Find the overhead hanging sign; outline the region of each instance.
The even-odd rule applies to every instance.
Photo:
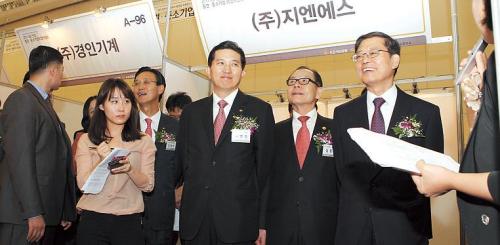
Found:
[[[194,18],[194,11],[192,7],[191,0],[178,0],[171,2],[170,11],[170,21],[175,22],[189,20]],[[167,12],[169,1],[161,0],[153,0],[153,4],[155,8],[156,12],[156,16],[160,24],[166,23],[167,16]]]
[[[422,44],[431,39],[430,18],[428,0],[381,0],[375,1],[369,0],[222,0],[192,0],[198,27],[205,50],[207,54],[212,47],[225,40],[232,40],[237,42],[245,51],[251,62],[268,61],[312,55],[321,55],[347,51],[351,49],[355,41],[360,35],[374,31],[382,31],[398,39],[405,45]]]
[[[100,12],[92,12],[55,20],[51,23],[40,24],[16,29],[16,33],[27,57],[32,49],[40,45],[50,46],[59,50],[64,57],[64,77],[66,81],[134,72],[140,67],[147,66],[158,68],[162,67],[162,60],[163,44],[156,17],[151,1],[140,1],[110,8]]]

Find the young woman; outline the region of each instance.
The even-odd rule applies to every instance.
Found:
[[[77,169],[77,179],[78,185],[81,189],[91,173],[100,162],[111,152],[112,148],[126,148],[131,152],[126,158],[120,161],[121,166],[112,169],[101,192],[97,194],[84,194],[77,204],[77,208],[82,211],[77,236],[77,244],[144,244],[141,228],[141,213],[144,208],[142,193],[152,191],[154,183],[154,161],[156,149],[151,139],[139,131],[138,118],[138,110],[133,93],[129,86],[122,79],[108,79],[102,85],[99,91],[96,102],[97,109],[95,111],[87,134],[82,135],[79,141],[76,155]]]

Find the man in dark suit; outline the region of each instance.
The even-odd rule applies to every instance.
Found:
[[[265,242],[265,196],[263,192],[268,177],[273,151],[274,119],[270,105],[261,100],[243,93],[238,88],[241,79],[244,75],[245,57],[243,50],[232,41],[225,41],[214,47],[209,54],[207,74],[212,82],[213,95],[192,103],[185,107],[181,116],[176,153],[178,177],[183,176],[184,184],[180,214],[180,235],[184,245],[201,244],[205,245],[218,244],[252,244]]]
[[[143,230],[147,245],[161,245],[172,244],[172,233],[174,217],[174,169],[175,137],[178,127],[178,121],[164,114],[160,110],[160,102],[166,87],[165,79],[160,71],[147,67],[142,67],[136,72],[134,82],[132,88],[139,105],[140,111],[140,122],[141,130],[150,136],[155,143],[157,149],[155,157],[155,187],[153,191],[148,193],[143,193],[145,208],[143,215]]]
[[[339,215],[336,236],[336,244],[350,245],[360,245],[371,244],[396,245],[427,244],[432,235],[430,204],[429,199],[418,193],[409,173],[389,168],[383,168],[372,162],[359,146],[348,136],[347,129],[354,127],[362,127],[377,132],[400,138],[405,141],[440,152],[443,152],[443,134],[439,107],[409,95],[395,86],[394,77],[400,62],[400,47],[397,41],[382,32],[372,32],[359,37],[355,45],[355,53],[353,57],[358,75],[368,90],[359,97],[336,108],[334,114],[335,125],[334,144],[336,155],[336,163],[339,179]]]
[[[27,244],[31,242],[39,242],[43,244],[53,244],[57,226],[61,225],[66,229],[70,227],[72,221],[76,218],[75,201],[75,181],[71,168],[71,151],[70,142],[63,125],[56,114],[49,99],[49,93],[59,88],[63,75],[63,56],[54,48],[43,46],[39,46],[31,51],[29,61],[30,80],[19,89],[13,92],[6,101],[0,120],[4,130],[4,144],[5,156],[0,164],[0,244]]]
[[[276,124],[275,133],[275,142],[280,142],[280,147],[276,147],[269,185],[269,195],[266,221],[267,235],[267,244],[272,245],[276,244],[301,245],[330,245],[334,243],[338,205],[336,168],[333,160],[332,131],[333,121],[318,114],[315,105],[320,96],[322,81],[320,74],[316,71],[307,67],[298,67],[287,80],[288,90],[288,100],[293,109],[292,117]]]
[[[191,97],[185,92],[178,92],[169,95],[165,104],[165,108],[167,109],[168,116],[169,116],[177,120],[179,120],[182,113],[183,108],[192,102]],[[178,242],[179,238],[178,234],[179,228],[179,210],[181,202],[182,193],[183,187],[181,182],[176,186],[175,193],[175,209],[174,224],[174,228],[172,234],[172,243],[175,244]]]

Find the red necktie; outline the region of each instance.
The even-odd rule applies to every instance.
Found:
[[[371,131],[382,134],[385,134],[385,126],[384,119],[381,112],[380,108],[385,101],[383,98],[375,98],[373,101],[375,108],[372,118],[371,125]]]
[[[214,122],[214,136],[215,144],[217,144],[219,138],[223,127],[225,123],[226,117],[224,112],[224,108],[227,104],[227,102],[223,100],[221,100],[218,102],[219,108],[219,110]]]
[[[152,129],[151,125],[152,123],[152,119],[148,118],[145,118],[146,123],[147,125],[145,131],[145,133],[149,135],[151,138],[152,136]]]
[[[296,148],[297,156],[299,163],[300,169],[302,169],[309,147],[310,141],[310,134],[306,124],[306,121],[310,118],[307,116],[301,116],[297,119],[301,122],[302,125],[298,132],[296,140]]]

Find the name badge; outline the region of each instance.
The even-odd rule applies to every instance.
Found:
[[[231,135],[232,142],[243,143],[250,143],[251,135],[251,131],[248,129],[233,129],[231,130],[232,136]]]
[[[167,141],[165,145],[166,145],[165,149],[169,151],[174,151],[176,147],[176,141]]]
[[[334,155],[334,153],[332,145],[328,144],[326,144],[322,146],[323,152],[322,151],[322,156],[329,157],[333,157]]]

